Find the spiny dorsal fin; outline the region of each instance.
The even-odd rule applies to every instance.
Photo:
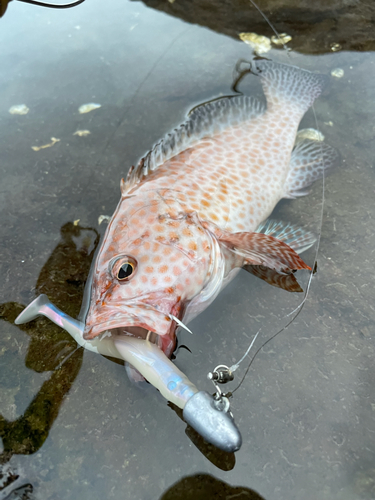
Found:
[[[144,157],[140,161],[137,166],[129,171],[126,182],[126,192],[133,187],[142,179],[168,160],[198,143],[203,137],[212,136],[223,131],[228,127],[237,125],[245,121],[251,120],[265,112],[265,105],[253,97],[243,96],[235,96],[231,97],[226,97],[203,104],[193,109],[187,120],[156,144],[150,152]]]

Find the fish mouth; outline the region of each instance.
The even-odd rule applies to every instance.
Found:
[[[154,321],[146,322],[139,320],[128,318],[119,318],[115,320],[104,321],[99,324],[95,324],[90,327],[86,326],[84,336],[85,340],[92,340],[95,338],[103,339],[109,336],[128,336],[141,339],[153,343],[169,357],[173,353],[176,343],[176,336],[175,332],[177,325],[170,317],[162,316],[163,322],[159,323],[160,328],[155,325]]]
[[[161,349],[169,358],[172,354],[176,344],[176,338],[175,331],[179,322],[179,317],[183,315],[184,307],[182,301],[173,299],[168,301],[164,299],[158,304],[151,304],[144,301],[139,301],[125,304],[116,302],[104,304],[100,307],[92,307],[86,318],[83,336],[84,340],[92,340],[97,337],[103,338],[106,336],[130,336],[151,342]]]
[[[122,326],[106,330],[97,336],[100,340],[108,336],[112,336],[113,335],[118,336],[122,335],[134,337],[140,339],[146,340],[156,345],[160,348],[162,348],[162,337],[155,332],[143,327],[137,326]]]

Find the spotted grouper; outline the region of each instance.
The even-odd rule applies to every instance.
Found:
[[[186,121],[157,144],[121,182],[121,199],[112,217],[94,265],[90,301],[85,323],[84,338],[89,341],[100,335],[129,335],[152,341],[169,357],[175,348],[175,331],[178,325],[184,325],[209,305],[241,267],[273,285],[291,291],[301,291],[293,271],[309,268],[298,255],[314,243],[312,234],[293,225],[267,220],[275,206],[282,198],[293,198],[308,194],[308,187],[323,174],[324,169],[331,167],[336,157],[335,150],[324,143],[308,140],[296,141],[297,128],[304,114],[321,92],[326,77],[293,67],[262,60],[253,63],[253,73],[260,77],[266,99],[266,105],[252,97],[240,96],[227,97],[196,107]]]

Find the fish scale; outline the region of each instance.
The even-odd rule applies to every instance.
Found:
[[[160,167],[138,190],[162,189],[173,185],[176,190],[187,195],[189,206],[183,208],[197,210],[201,218],[210,220],[221,226],[225,225],[229,231],[253,231],[271,212],[277,202],[281,199],[290,161],[290,157],[299,120],[295,120],[295,126],[274,129],[274,113],[266,112],[262,118],[233,128],[216,136],[214,140],[203,142],[196,147],[183,152]],[[193,183],[196,189],[190,189]],[[265,135],[267,139],[261,140]]]
[[[325,77],[293,67],[262,60],[254,63],[253,72],[260,77],[267,100],[267,107],[255,99],[244,96],[220,99],[196,108],[184,123],[158,143],[121,182],[122,197],[108,227],[94,266],[90,305],[86,320],[84,338],[88,340],[114,329],[124,334],[149,338],[149,332],[156,332],[157,344],[169,356],[174,349],[176,324],[189,321],[207,307],[241,267],[270,284],[291,291],[302,291],[292,272],[299,269],[310,269],[297,254],[312,246],[315,239],[311,233],[291,225],[278,222],[264,222],[280,199],[305,195],[304,188],[323,175],[323,171],[334,164],[338,154],[328,145],[306,140],[295,145],[298,123],[324,87]]]

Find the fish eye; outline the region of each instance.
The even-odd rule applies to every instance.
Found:
[[[127,263],[123,263],[119,269],[117,276],[118,279],[121,280],[125,279],[129,277],[130,277],[134,270],[134,269],[133,265],[129,262],[125,262]]]
[[[118,257],[112,265],[111,273],[114,278],[121,282],[125,282],[129,281],[134,274],[136,269],[137,263],[133,258],[126,256],[122,257]]]

